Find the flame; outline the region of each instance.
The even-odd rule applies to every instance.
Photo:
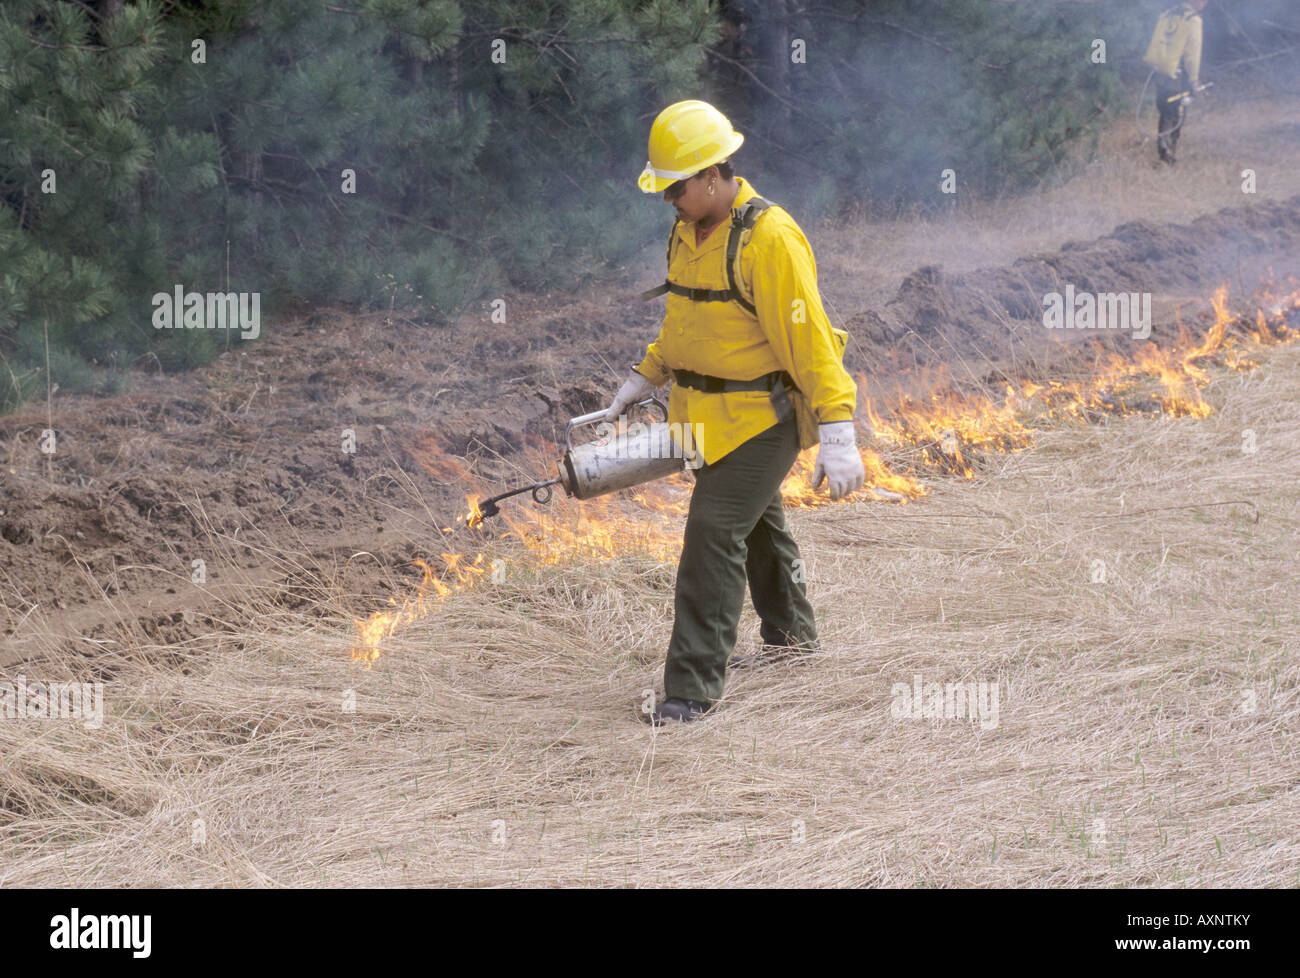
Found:
[[[923,398],[899,394],[889,408],[864,397],[863,404],[874,441],[907,463],[938,474],[973,479],[984,456],[1019,451],[1031,445],[1034,428],[1051,422],[1088,423],[1106,414],[1157,412],[1174,417],[1205,418],[1213,411],[1200,392],[1210,379],[1207,367],[1217,363],[1238,371],[1254,367],[1246,352],[1300,339],[1300,288],[1279,299],[1268,286],[1261,292],[1262,304],[1253,317],[1231,315],[1225,285],[1212,295],[1213,321],[1200,338],[1194,340],[1179,318],[1177,342],[1165,349],[1148,340],[1127,359],[1113,352],[1098,353],[1091,375],[1081,380],[1023,378],[1008,382],[998,401],[983,393],[962,393],[945,380]],[[518,506],[504,507],[492,525],[497,540],[513,539],[523,546],[530,566],[608,559],[638,551],[662,562],[675,562],[681,552],[681,521],[688,511],[692,479],[684,474],[584,502],[557,496],[548,507]],[[404,625],[423,617],[447,595],[479,586],[505,568],[501,558],[489,561],[482,550],[471,559],[463,553],[442,552],[440,571],[424,560],[413,561],[423,577],[410,594],[356,623],[357,639],[352,658],[370,665],[382,655],[382,642]],[[860,447],[867,479],[863,489],[847,499],[883,498],[905,504],[928,493],[912,469],[897,473],[875,448]],[[786,505],[795,509],[829,505],[828,494],[811,488],[815,449],[800,454],[781,488]],[[443,481],[473,478],[431,436],[421,442],[416,456],[427,471]],[[467,510],[455,523],[470,527],[484,526],[478,495],[466,495]],[[541,472],[555,460],[534,448],[529,463]],[[861,391],[870,387],[865,376],[857,377]]]
[[[929,490],[909,474],[899,474],[890,470],[877,451],[859,448],[866,474],[863,489],[841,500],[845,502],[858,501],[870,494],[875,498],[904,503],[924,496]],[[812,480],[815,465],[816,449],[809,449],[799,455],[781,488],[784,504],[790,508],[816,508],[830,504],[825,485],[814,491]]]
[[[458,518],[458,523],[462,518],[468,527],[479,527],[483,522],[484,518],[478,506],[478,497],[471,495],[468,499],[469,512],[462,517]]]
[[[582,501],[557,495],[547,507],[528,505],[504,506],[490,525],[497,543],[483,542],[494,550],[518,550],[504,545],[508,540],[521,544],[530,567],[594,561],[609,561],[634,552],[664,563],[677,563],[682,545],[681,525],[688,511],[693,480],[683,473],[624,492]],[[425,616],[447,595],[471,589],[492,578],[495,569],[508,574],[508,560],[488,558],[484,549],[471,560],[464,554],[442,553],[439,571],[423,559],[412,563],[422,571],[422,578],[402,601],[390,597],[389,606],[355,622],[357,633],[351,658],[368,666],[383,655],[383,642],[404,626]],[[874,450],[862,451],[868,479],[864,490],[843,500],[881,498],[904,503],[925,494],[926,489],[910,477],[891,472]],[[810,485],[816,450],[801,454],[781,488],[787,505],[803,509],[830,503],[824,487],[816,493]],[[476,494],[466,496],[466,514],[457,517],[456,523],[472,527],[485,526]],[[538,469],[554,461],[541,456],[534,460]]]
[[[922,462],[929,468],[971,479],[975,474],[967,455],[972,448],[1009,453],[1030,445],[1029,431],[1017,418],[1015,405],[1009,401],[1000,407],[984,396],[971,396],[949,389],[932,393],[926,403],[904,395],[886,418],[869,399],[864,401],[864,409],[876,438],[897,447],[914,446],[919,448]],[[866,377],[859,377],[859,386],[866,387]]]
[[[413,593],[405,596],[399,604],[394,597],[388,600],[395,610],[376,611],[366,620],[356,622],[358,641],[352,652],[353,661],[371,662],[380,656],[382,641],[404,625],[424,617],[433,605],[435,598],[439,600],[454,592],[477,584],[488,570],[483,564],[484,555],[479,553],[471,564],[465,566],[462,555],[442,553],[447,569],[443,576],[436,575],[432,566],[422,559],[411,562],[423,571],[423,577]],[[454,575],[449,583],[445,574]]]
[[[1228,308],[1228,286],[1221,286],[1210,299],[1215,318],[1199,339],[1193,339],[1179,317],[1177,342],[1164,348],[1151,341],[1143,343],[1128,359],[1112,351],[1101,354],[1089,377],[1078,381],[1051,379],[1041,382],[1025,378],[1008,383],[1000,403],[985,394],[963,394],[950,386],[934,390],[924,401],[900,393],[888,411],[865,399],[864,409],[877,441],[895,448],[909,450],[923,468],[973,479],[981,454],[1014,452],[1031,445],[1033,428],[1047,422],[1090,422],[1105,414],[1157,412],[1173,417],[1205,418],[1214,412],[1200,392],[1211,379],[1206,367],[1216,362],[1236,371],[1250,369],[1255,365],[1244,352],[1247,345],[1258,348],[1295,340],[1300,334],[1292,322],[1300,319],[1300,289],[1280,300],[1265,288],[1262,306],[1253,317],[1233,316]],[[868,386],[867,377],[858,376],[860,388]]]

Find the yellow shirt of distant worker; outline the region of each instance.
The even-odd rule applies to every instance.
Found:
[[[1159,19],[1144,58],[1145,62],[1157,71],[1171,79],[1177,78],[1180,60],[1184,66],[1193,89],[1198,86],[1202,46],[1203,21],[1192,4],[1181,4],[1164,12]]]

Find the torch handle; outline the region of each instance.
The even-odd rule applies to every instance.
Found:
[[[603,421],[606,417],[606,410],[599,410],[594,412],[576,417],[570,420],[566,427],[566,446],[571,452],[573,448],[571,437],[573,430],[577,427]],[[661,420],[666,421],[668,416],[668,409],[666,403],[653,395],[640,402],[635,406],[645,406],[649,408],[658,408],[662,416]]]
[[[573,418],[567,423],[567,428],[571,428],[592,423],[604,419],[607,411],[603,409]]]

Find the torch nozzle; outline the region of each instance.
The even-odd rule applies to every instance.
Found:
[[[471,525],[479,525],[484,519],[500,514],[498,503],[507,498],[527,492],[531,492],[535,502],[542,504],[548,503],[552,497],[552,491],[550,487],[561,482],[559,477],[553,479],[528,485],[511,490],[490,498],[477,505],[477,511]]]

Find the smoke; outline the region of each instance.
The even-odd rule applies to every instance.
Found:
[[[869,3],[812,2],[803,4],[744,1],[721,4],[727,29],[710,64],[709,92],[747,135],[737,166],[761,182],[763,191],[795,207],[808,219],[833,215],[851,205],[875,217],[890,217],[904,210],[940,211],[954,202],[934,192],[948,168],[966,193],[1019,193],[1054,175],[1073,150],[1088,144],[1110,120],[1129,111],[1148,69],[1141,61],[1157,17],[1171,0],[1138,3],[1122,0],[1061,4],[994,3],[947,0],[924,4],[887,0]],[[1300,43],[1300,14],[1285,0],[1256,0],[1241,4],[1212,3],[1205,14],[1204,75],[1231,61],[1234,74],[1281,88],[1296,59],[1280,55],[1243,65],[1238,61]]]

